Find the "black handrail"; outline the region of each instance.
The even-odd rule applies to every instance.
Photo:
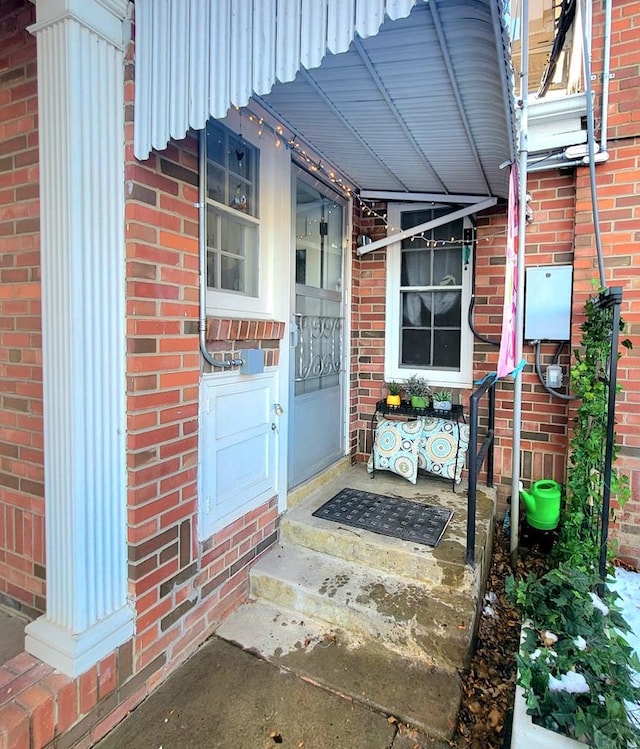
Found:
[[[493,487],[494,457],[495,397],[496,375],[494,374],[486,377],[470,397],[470,430],[468,482],[467,533],[466,552],[466,563],[473,567],[475,562],[476,504],[478,474],[486,457],[487,486]],[[480,400],[484,394],[488,394],[488,419],[487,430],[480,448],[478,450],[478,413]]]

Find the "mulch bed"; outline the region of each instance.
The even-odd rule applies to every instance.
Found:
[[[487,613],[481,615],[476,648],[469,670],[463,675],[463,690],[462,705],[459,715],[456,737],[451,746],[461,749],[502,749],[509,746],[510,729],[515,689],[516,669],[515,654],[518,648],[520,631],[520,616],[516,608],[510,605],[505,596],[505,580],[512,572],[509,551],[509,538],[499,523],[496,530],[492,560],[486,590],[485,604],[491,607],[493,614]],[[546,570],[545,557],[537,547],[521,550],[518,562],[518,574],[533,572],[543,574]]]

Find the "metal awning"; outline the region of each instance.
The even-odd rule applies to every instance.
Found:
[[[309,144],[319,157],[335,165],[358,189],[505,198],[508,174],[498,166],[515,158],[515,132],[509,52],[501,0],[221,0],[213,4],[206,0],[136,0],[136,63],[135,154],[144,160],[153,148],[163,150],[170,138],[181,139],[189,128],[201,129],[210,116],[223,118],[231,106],[244,107],[254,95],[274,117]]]

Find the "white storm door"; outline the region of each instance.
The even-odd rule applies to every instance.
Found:
[[[343,296],[342,292],[346,218],[346,205],[319,182],[299,173],[296,183],[294,311],[292,325],[290,423],[288,484],[291,489],[338,460],[345,454],[345,389],[344,348],[345,332]]]

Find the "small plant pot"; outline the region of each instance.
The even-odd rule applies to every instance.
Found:
[[[401,405],[401,397],[398,393],[398,395],[393,395],[389,394],[388,396],[387,394],[386,401],[387,405],[392,406],[396,406],[396,407]]]
[[[451,401],[435,401],[434,399],[433,405],[433,409],[441,411],[451,411],[452,407]]]
[[[427,402],[425,398],[418,396],[411,396],[411,406],[414,408],[427,408]]]

